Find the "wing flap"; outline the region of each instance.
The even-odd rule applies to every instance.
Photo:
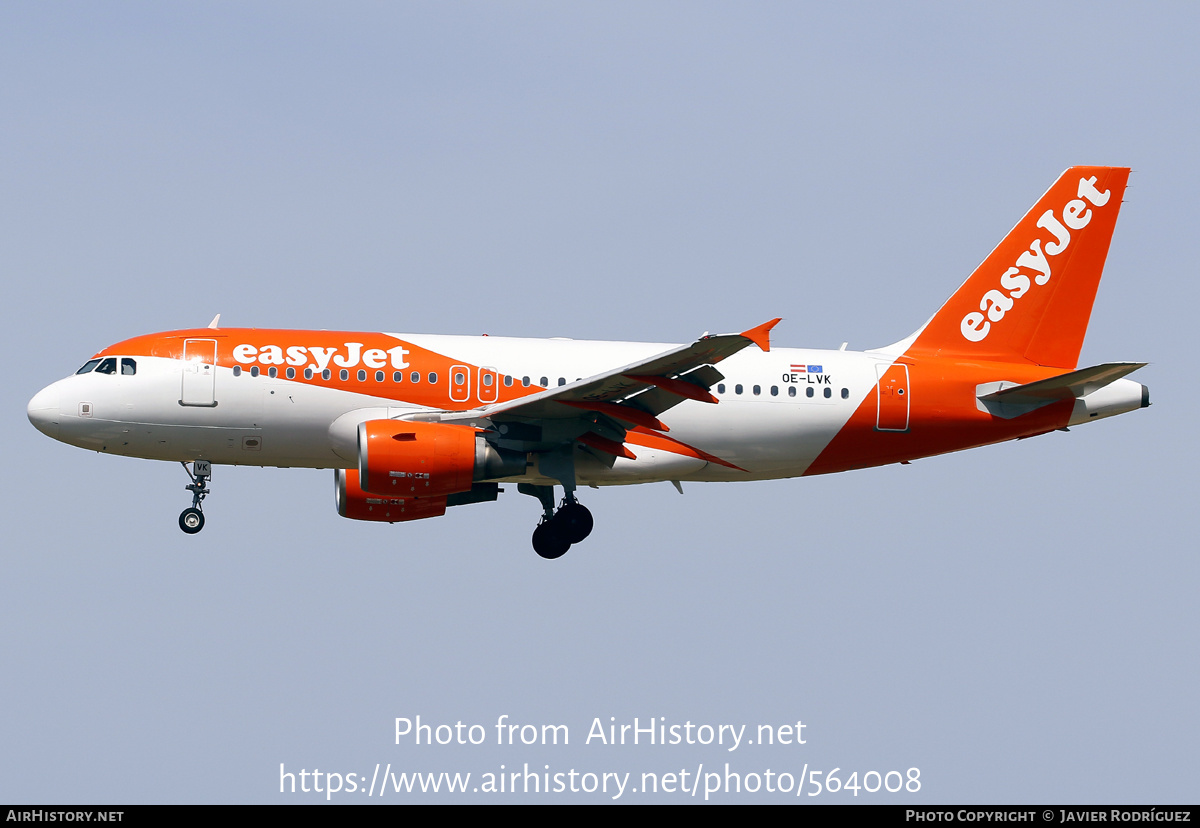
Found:
[[[653,386],[626,401],[623,405],[642,409],[656,416],[681,402],[681,396],[658,386]],[[706,392],[725,378],[723,374],[711,365],[705,365],[681,375],[678,379],[684,382],[691,383]]]
[[[669,428],[657,418],[640,408],[628,405],[600,402],[559,401],[563,404],[584,410],[596,411],[632,425],[638,425],[662,432],[668,432]]]
[[[704,388],[699,385],[685,379],[678,379],[659,376],[635,375],[626,375],[631,379],[641,381],[660,388],[669,393],[684,398],[707,403],[715,404],[719,401]]]

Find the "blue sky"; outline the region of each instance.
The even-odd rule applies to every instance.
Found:
[[[368,773],[378,763],[418,771],[494,772],[502,765],[635,773],[729,764],[738,771],[921,769],[920,792],[866,797],[877,802],[1168,802],[1194,795],[1197,665],[1193,376],[1197,192],[1197,12],[1188,4],[578,4],[10,3],[0,9],[0,261],[6,309],[8,472],[0,483],[4,539],[0,800],[49,802],[305,802],[322,797],[279,795],[279,768]],[[141,333],[206,324],[219,311],[224,325],[677,341],[784,317],[773,338],[780,346],[869,348],[901,339],[925,320],[1061,172],[1075,163],[1134,168],[1080,363],[1146,360],[1151,409],[1028,441],[846,475],[737,485],[637,486],[589,493],[598,526],[589,541],[552,566],[529,550],[537,503],[516,494],[413,525],[365,526],[336,517],[329,472],[217,467],[203,534],[185,537],[174,523],[188,497],[177,466],[88,454],[40,436],[24,418],[27,399],[105,345]],[[593,720],[806,725],[805,746],[585,746]],[[568,724],[573,743],[555,747],[395,745],[395,717],[434,722]],[[581,794],[533,797],[537,801],[605,801]],[[764,792],[720,801],[779,801]]]

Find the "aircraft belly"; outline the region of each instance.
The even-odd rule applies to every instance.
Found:
[[[717,457],[739,468],[731,468],[714,462],[709,463],[689,479],[718,481],[783,478],[802,475],[847,420],[847,411],[841,406],[812,405],[766,401],[723,401],[719,412],[698,412],[704,415],[672,422],[671,436]]]
[[[347,463],[329,448],[325,428],[191,426],[93,421],[89,434],[71,440],[74,444],[97,451],[149,459],[183,461],[206,459],[216,464],[319,468],[343,468]]]
[[[604,462],[587,452],[576,452],[576,481],[582,485],[618,485],[678,479],[691,479],[691,475],[701,472],[709,463],[705,460],[650,447],[636,446],[636,461],[621,457],[616,458],[611,468]]]

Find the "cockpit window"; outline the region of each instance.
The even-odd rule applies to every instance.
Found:
[[[76,373],[78,375],[88,373],[95,369],[101,360],[97,359],[93,359],[86,362]]]
[[[127,376],[136,375],[136,361],[129,358],[121,358],[121,374]]]
[[[115,374],[117,371],[117,359],[112,357],[103,359],[95,369],[96,373],[109,374]]]

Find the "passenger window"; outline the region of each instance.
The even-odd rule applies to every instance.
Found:
[[[240,365],[235,365],[232,370],[233,377],[240,377],[242,373],[242,369]]]
[[[436,384],[438,380],[438,376],[437,373],[431,372],[428,375],[428,381],[432,384]]]
[[[341,381],[348,381],[349,377],[348,369],[341,369],[339,373],[339,377]]]
[[[276,367],[273,366],[268,369],[268,376],[273,379],[277,377],[278,372]]]
[[[483,377],[483,385],[486,387],[491,387],[493,384],[494,378],[492,374],[486,373]]]
[[[379,383],[383,382],[385,378],[385,373],[382,371],[376,371],[375,376],[375,381]]]
[[[99,364],[100,360],[98,359],[93,359],[86,362],[76,373],[77,375],[91,372]]]
[[[504,385],[507,387],[511,387],[513,384],[514,378],[510,375],[504,375]]]
[[[823,389],[823,396],[827,399],[832,398],[832,390],[829,386]]]
[[[250,369],[250,375],[253,377],[258,377],[260,373],[260,368],[256,365]]]
[[[286,379],[295,379],[295,367],[288,367],[286,371]]]
[[[777,386],[772,386],[770,390],[771,395],[774,396],[778,396],[779,390]]]
[[[115,358],[105,358],[100,363],[95,370],[98,373],[111,375],[116,373],[117,369],[117,362]]]
[[[361,369],[357,372],[357,380],[360,382],[365,382],[367,378],[367,374],[365,370]]]
[[[544,388],[548,387],[548,378],[544,376],[540,380],[540,385]]]
[[[121,374],[125,376],[131,376],[136,374],[136,363],[134,359],[124,358],[121,361]]]
[[[841,395],[842,399],[848,399],[849,395],[849,391],[848,388],[841,388]]]
[[[322,380],[331,380],[331,369],[324,369],[322,372]]]
[[[814,389],[810,386],[806,388],[806,396],[810,398],[814,397]]]
[[[403,380],[403,373],[399,371],[393,372],[393,381],[396,383],[401,383]]]
[[[757,384],[753,386],[753,394],[756,395],[760,395],[761,393],[761,387],[761,386],[757,385]]]
[[[726,388],[724,384],[720,383],[717,387],[717,391],[719,394],[723,394],[726,392]]]
[[[523,376],[521,381],[523,387],[529,387],[531,382],[530,377],[527,376]]]
[[[735,394],[739,395],[743,393],[743,386],[740,384],[736,384],[734,388]]]
[[[453,382],[458,385],[462,385],[465,381],[465,375],[461,372],[456,372],[453,378]]]
[[[788,389],[788,393],[789,397],[796,397],[796,387],[793,385],[789,385]]]
[[[303,375],[305,380],[311,380],[313,377],[313,369],[310,367],[305,367]]]
[[[412,371],[410,375],[410,382],[415,383],[420,383],[420,373],[416,371]]]
[[[562,377],[561,376],[558,380],[558,386],[562,386],[566,384],[566,379]]]

